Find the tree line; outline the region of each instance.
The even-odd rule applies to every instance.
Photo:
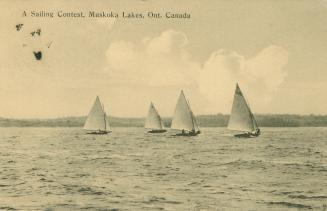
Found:
[[[327,115],[305,115],[283,114],[256,114],[255,117],[260,127],[327,127]],[[48,119],[18,119],[0,118],[0,127],[82,127],[87,117],[62,117],[64,118]],[[200,127],[226,127],[228,123],[229,115],[221,114],[217,114],[215,115],[199,115],[196,117],[198,123]],[[144,127],[144,118],[128,118],[110,117],[110,122],[111,126],[116,127]],[[163,118],[164,125],[169,128],[171,123],[171,118]]]

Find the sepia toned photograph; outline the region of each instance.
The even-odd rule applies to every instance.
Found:
[[[166,211],[293,210],[327,210],[327,0],[95,0],[60,0],[56,1],[34,0],[0,0],[0,210],[47,211],[93,210],[98,211],[125,211],[162,210]]]

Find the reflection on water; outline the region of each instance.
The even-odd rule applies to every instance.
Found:
[[[0,128],[0,210],[75,210],[79,209],[92,210],[234,210],[297,210],[315,209],[323,210],[327,203],[327,128],[263,128],[262,137],[251,139],[237,139],[226,135],[227,131],[222,128],[203,128],[203,134],[197,137],[173,137],[170,133],[160,134],[145,134],[143,128],[115,128],[113,133],[101,136],[87,135],[81,128]]]

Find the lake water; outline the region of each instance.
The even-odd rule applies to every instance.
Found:
[[[202,128],[202,134],[196,137],[173,137],[171,132],[163,134],[145,134],[143,128],[113,128],[114,132],[108,135],[88,135],[80,128],[0,128],[0,210],[154,210],[311,210],[327,210],[327,128],[262,128],[262,134],[259,138],[239,139],[225,135],[229,132],[224,128]]]

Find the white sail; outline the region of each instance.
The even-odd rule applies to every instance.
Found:
[[[151,102],[147,117],[145,121],[145,128],[150,129],[155,129],[162,130],[163,128],[163,124],[160,116],[157,111],[152,102]]]
[[[106,131],[106,115],[101,104],[99,97],[97,95],[97,97],[90,111],[85,123],[84,128],[84,129],[89,130],[97,130]]]
[[[257,124],[251,111],[239,87],[237,83],[232,107],[232,109],[228,124],[228,129],[241,131],[252,132],[256,129],[258,128]]]
[[[199,129],[194,115],[186,99],[183,91],[181,91],[181,93],[177,102],[174,115],[172,121],[172,123],[171,128],[174,129],[185,130],[189,131],[196,130],[194,131],[199,131]]]
[[[105,118],[106,120],[105,125],[106,123],[105,127],[106,129],[105,130],[109,132],[111,131],[111,129],[109,119],[107,115],[105,113]]]
[[[193,120],[193,124],[194,124],[195,131],[200,131],[197,121],[192,111],[191,110]]]
[[[252,120],[254,126],[254,130],[255,130],[259,129],[256,119],[255,119],[253,114],[250,110],[251,114]]]

